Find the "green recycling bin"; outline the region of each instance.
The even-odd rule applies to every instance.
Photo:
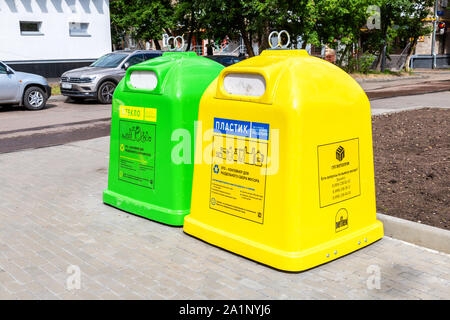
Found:
[[[193,175],[195,130],[200,100],[204,91],[225,67],[209,59],[197,56],[195,52],[167,52],[162,56],[134,66],[128,69],[125,76],[116,88],[113,99],[112,111],[108,187],[103,193],[103,202],[120,209],[143,217],[173,226],[183,226],[184,217],[190,212],[191,195]]]

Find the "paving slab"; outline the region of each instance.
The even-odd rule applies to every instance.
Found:
[[[58,146],[4,154],[0,154],[0,171],[2,175],[0,190],[0,299],[450,299],[450,256],[387,237],[363,249],[334,261],[301,273],[289,273],[278,271],[210,245],[184,234],[181,229],[153,222],[102,204],[102,192],[107,184],[109,138],[105,137]]]

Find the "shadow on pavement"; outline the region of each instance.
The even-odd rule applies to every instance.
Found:
[[[34,112],[45,111],[43,110],[51,109],[57,107],[58,107],[58,105],[50,103],[47,103],[45,107],[43,109],[39,110],[29,110],[24,107],[25,106],[11,105],[0,105],[0,113],[5,112],[15,112],[19,111]]]
[[[97,99],[89,98],[82,98],[76,99],[78,98],[72,98],[66,97],[66,99],[61,101],[67,104],[74,105],[100,105],[101,103],[96,100]]]

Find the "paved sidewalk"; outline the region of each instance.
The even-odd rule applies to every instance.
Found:
[[[134,216],[105,205],[100,201],[107,182],[108,148],[109,141],[107,137],[60,146],[0,155],[0,171],[2,175],[0,190],[0,299],[129,299],[133,298],[158,299],[450,299],[450,256],[434,252],[386,237],[364,249],[327,264],[302,273],[288,273],[277,271],[215,247],[183,234],[182,229],[170,227]],[[78,267],[81,271],[81,288],[68,291],[66,284]],[[376,269],[381,273],[380,289],[368,290],[367,281]]]
[[[424,108],[450,108],[450,90],[445,92],[440,92],[420,95],[406,96],[382,99],[371,101],[371,111],[372,115],[377,115],[385,113],[389,113]]]

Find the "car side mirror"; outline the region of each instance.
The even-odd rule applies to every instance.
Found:
[[[126,71],[130,66],[129,62],[126,62],[123,66],[123,67]]]
[[[13,74],[15,73],[11,70],[13,69],[8,68],[7,67],[6,72],[7,75]]]

